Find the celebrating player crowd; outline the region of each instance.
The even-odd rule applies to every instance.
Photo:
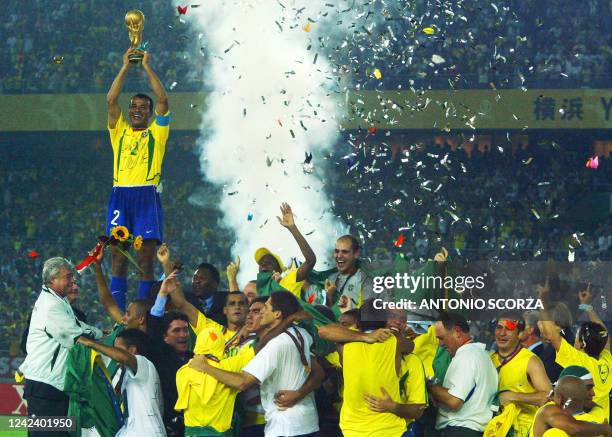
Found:
[[[349,436],[502,435],[611,435],[609,421],[612,358],[606,329],[592,307],[590,289],[580,293],[581,308],[591,320],[581,324],[574,338],[571,329],[557,325],[563,305],[547,304],[545,311],[502,315],[496,320],[493,353],[470,335],[471,324],[461,314],[445,313],[420,336],[408,326],[406,311],[377,310],[369,297],[368,279],[360,266],[358,240],[348,235],[337,239],[335,253],[337,272],[326,280],[324,304],[312,306],[302,299],[314,261],[310,249],[296,227],[290,207],[284,204],[282,222],[299,240],[307,261],[296,267],[285,268],[278,257],[263,247],[255,255],[260,271],[257,281],[243,284],[243,291],[235,290],[239,263],[229,263],[230,292],[219,291],[219,271],[210,264],[197,265],[188,294],[179,280],[180,268],[167,244],[160,247],[156,255],[167,277],[153,286],[147,298],[132,301],[124,312],[113,298],[101,266],[105,251],[99,251],[94,263],[100,301],[116,326],[107,335],[79,320],[67,297],[78,287],[73,266],[61,257],[46,260],[43,271],[44,285],[33,312],[27,340],[27,357],[22,367],[30,415],[79,415],[84,435],[236,435],[253,436],[344,435]]]

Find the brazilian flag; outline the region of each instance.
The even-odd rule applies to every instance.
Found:
[[[95,426],[101,437],[108,437],[116,435],[122,424],[122,416],[119,399],[114,390],[111,381],[110,376],[101,356],[95,351],[81,344],[77,344],[70,349],[67,362],[64,391],[69,397],[69,403],[68,416],[75,416],[76,430],[73,436],[80,437],[82,428],[91,428]]]
[[[117,335],[125,329],[123,325],[119,324],[115,324],[112,331],[105,337],[101,341],[104,345],[113,347],[115,339],[116,339]],[[107,367],[108,373],[110,376],[111,381],[119,367],[119,363],[111,359]]]

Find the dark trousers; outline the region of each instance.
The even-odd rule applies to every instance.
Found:
[[[470,429],[471,428],[450,426],[451,427],[446,427],[437,431],[437,435],[440,437],[483,437],[483,432]]]
[[[68,411],[69,399],[67,395],[61,391],[50,385],[36,381],[25,379],[24,397],[27,401],[28,416],[63,416],[67,416]],[[50,434],[54,437],[69,437],[69,432],[33,431],[28,431],[28,437],[44,437]]]
[[[294,436],[295,437],[320,437],[321,435],[319,431],[316,432],[307,434],[305,434]]]
[[[265,430],[265,424],[260,424],[242,428],[240,436],[243,437],[264,437],[265,435],[264,428]]]

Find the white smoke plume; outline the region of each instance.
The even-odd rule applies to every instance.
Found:
[[[308,18],[320,18],[325,2],[317,0],[287,1],[253,0],[249,1],[210,1],[189,10],[183,19],[201,35],[201,44],[206,45],[206,81],[209,89],[199,142],[201,169],[206,179],[224,188],[219,207],[224,216],[224,224],[236,235],[231,255],[240,257],[242,262],[239,280],[241,284],[256,277],[257,268],[253,256],[255,249],[264,246],[277,253],[286,261],[295,256],[302,259],[299,249],[288,231],[278,224],[280,202],[288,202],[294,211],[296,223],[317,255],[319,270],[330,256],[335,240],[346,229],[331,212],[331,203],[325,189],[322,156],[335,145],[339,135],[338,119],[344,113],[332,91],[334,84],[332,69],[318,39],[322,27],[318,21],[312,22]],[[305,153],[313,154],[314,172],[310,173],[304,167]],[[192,61],[204,62],[205,57]]]

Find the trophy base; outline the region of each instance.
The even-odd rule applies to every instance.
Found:
[[[143,57],[142,55],[132,54],[134,55],[129,55],[128,58],[129,62],[134,64],[139,63],[141,63],[143,59]]]

